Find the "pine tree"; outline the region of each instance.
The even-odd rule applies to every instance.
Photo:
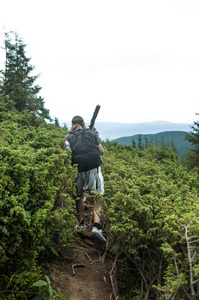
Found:
[[[142,141],[142,138],[140,134],[138,137],[138,148],[142,150],[144,149]]]
[[[188,164],[189,168],[199,167],[199,121],[195,121],[194,124],[196,126],[192,126],[192,131],[190,131],[190,133],[186,135],[186,139],[192,144],[193,148],[189,149],[188,156]],[[198,116],[199,114],[195,114]]]
[[[63,126],[65,129],[68,129],[67,124],[65,122]]]
[[[136,143],[134,139],[132,141],[132,148],[136,149],[134,148],[136,148]]]
[[[58,127],[60,127],[59,121],[57,117],[55,117],[54,121],[54,125]]]
[[[145,136],[145,148],[146,150],[149,146],[149,142],[147,136]]]
[[[30,63],[30,58],[26,58],[25,48],[26,46],[23,42],[19,37],[17,33],[11,32],[5,33],[5,37],[4,46],[6,59],[5,60],[5,70],[1,72],[3,76],[2,77],[2,81],[0,89],[0,92],[4,94],[8,100],[14,101],[15,108],[19,111],[28,111],[35,112],[36,114],[44,119],[50,119],[49,110],[44,108],[44,100],[38,95],[41,89],[42,88],[35,84],[35,82],[38,78],[38,76],[32,76],[31,73],[35,68]]]

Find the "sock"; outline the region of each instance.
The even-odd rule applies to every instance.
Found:
[[[100,227],[100,224],[98,223],[94,223],[94,227],[96,227],[99,231]]]

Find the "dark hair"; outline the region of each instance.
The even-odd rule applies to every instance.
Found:
[[[72,125],[76,124],[85,125],[83,118],[80,116],[77,116],[73,117],[72,121]]]

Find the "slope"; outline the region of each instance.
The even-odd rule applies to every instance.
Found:
[[[180,157],[182,158],[183,154],[187,153],[189,148],[191,148],[191,144],[186,140],[185,139],[186,134],[188,134],[188,132],[180,131],[165,131],[167,132],[162,132],[155,134],[139,134],[131,136],[122,137],[117,139],[112,140],[111,142],[116,142],[119,144],[127,145],[131,146],[133,139],[137,146],[138,144],[139,135],[141,137],[143,145],[145,145],[146,141],[146,140],[150,143],[154,144],[155,143],[161,143],[163,139],[165,143],[169,145],[172,141],[173,142],[175,146]]]

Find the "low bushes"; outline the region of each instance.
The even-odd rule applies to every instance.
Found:
[[[0,134],[0,157],[1,161],[0,172],[0,263],[1,276],[0,290],[10,289],[15,290],[30,290],[30,286],[41,278],[41,269],[37,263],[39,259],[47,257],[52,250],[55,254],[59,250],[58,245],[61,247],[62,240],[66,247],[70,248],[72,239],[72,232],[74,228],[75,219],[72,213],[74,202],[73,198],[74,188],[74,181],[76,174],[76,169],[71,166],[70,154],[63,151],[59,144],[61,144],[64,134],[63,130],[52,125],[48,125],[36,128],[28,128],[12,122],[3,122]],[[20,297],[20,294],[15,295],[9,294],[10,299],[17,299],[11,297]]]
[[[180,163],[176,156],[168,153],[171,149],[164,149],[164,153],[160,148],[153,148],[142,151],[123,146],[107,144],[105,146],[108,153],[104,158],[104,166],[105,188],[107,197],[104,207],[109,239],[111,240],[111,250],[118,258],[118,274],[120,295],[125,295],[124,299],[193,299],[199,294],[197,282],[199,265],[198,255],[199,251],[198,243],[199,237],[199,212],[198,179],[197,173],[189,173]]]

